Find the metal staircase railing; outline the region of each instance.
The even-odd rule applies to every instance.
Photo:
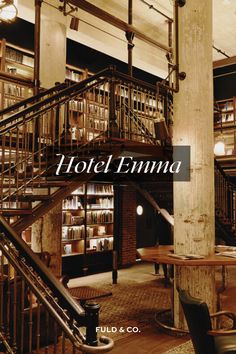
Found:
[[[17,105],[20,111],[4,118],[4,114],[8,115],[9,109],[0,112],[3,118],[0,124],[1,163],[0,172],[1,194],[2,208],[14,209],[16,205],[16,195],[26,194],[33,182],[41,182],[44,178],[55,159],[56,154],[64,151],[69,152],[77,151],[80,146],[87,142],[96,139],[102,132],[109,138],[114,137],[144,143],[155,143],[154,126],[154,121],[159,108],[159,101],[163,102],[165,97],[160,95],[156,96],[155,87],[128,77],[111,68],[104,70],[90,78],[65,88],[61,85],[45,93],[38,95],[37,99],[33,97]],[[133,115],[130,120],[130,112],[124,115],[119,101],[124,103],[126,107],[132,107]]]
[[[227,244],[235,246],[236,244],[236,237],[235,233],[236,223],[236,210],[235,206],[236,198],[236,186],[230,182],[222,169],[217,161],[215,159],[215,200],[216,222],[216,235],[224,240]]]
[[[0,238],[1,261],[0,270],[0,335],[1,351],[8,353],[32,353],[33,349],[38,352],[41,347],[43,352],[48,353],[49,347],[55,353],[66,353],[70,352],[77,353],[81,352],[86,353],[102,353],[111,350],[114,344],[112,340],[106,337],[97,338],[96,329],[98,325],[98,316],[99,306],[94,304],[87,304],[84,309],[74,300],[64,286],[54,277],[46,266],[42,263],[38,257],[11,228],[1,216],[0,219],[0,229],[1,233]],[[85,332],[82,331],[81,327],[85,327]]]
[[[68,344],[74,354],[79,350],[90,353],[110,351],[114,343],[109,338],[100,338],[101,345],[97,345],[96,325],[98,321],[98,306],[89,304],[83,309],[73,300],[67,291],[40,261],[18,234],[59,202],[86,180],[84,175],[55,176],[55,167],[58,161],[56,155],[60,154],[87,157],[95,153],[98,158],[106,159],[111,150],[101,148],[108,142],[115,140],[113,158],[119,155],[119,141],[129,140],[145,144],[156,143],[154,136],[154,120],[165,98],[165,94],[157,96],[156,87],[117,72],[114,68],[109,68],[81,82],[67,85],[62,84],[19,103],[0,112],[0,190],[1,195],[0,238],[1,263],[0,268],[0,348],[2,344],[4,352],[23,353],[44,347],[47,353],[49,345],[53,346],[54,353],[68,353]],[[121,102],[132,109],[136,118],[131,118],[127,111],[123,112]],[[37,198],[36,188],[41,188],[46,194]],[[86,334],[79,328],[86,327]],[[35,198],[32,205],[32,194]]]
[[[220,166],[218,162],[215,160],[215,205],[217,210],[220,217],[224,219],[227,219],[232,225],[234,228],[236,225],[236,219],[235,200],[236,186],[229,181],[223,170]]]
[[[137,116],[133,110],[129,108],[128,104],[124,102],[123,107],[124,107],[124,111],[129,121],[130,120],[136,126],[139,131],[141,136],[144,135],[146,136],[149,143],[152,144],[156,144],[158,143],[156,139],[155,140],[154,132],[151,133],[147,128],[145,124],[143,123],[141,118]]]

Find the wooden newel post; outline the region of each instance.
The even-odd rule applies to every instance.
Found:
[[[179,19],[178,28],[180,41],[179,46],[179,64],[180,70],[186,72],[186,79],[180,82],[179,92],[174,95],[174,111],[173,140],[174,145],[191,145],[191,178],[190,182],[174,182],[174,215],[175,219],[174,232],[174,247],[176,253],[188,253],[208,256],[213,254],[215,241],[214,216],[215,205],[214,196],[214,166],[213,143],[213,88],[212,65],[212,0],[204,1],[187,0],[185,5],[179,8]],[[192,296],[196,296],[206,301],[211,311],[215,310],[216,303],[215,284],[215,272],[214,267],[201,266],[189,267],[177,266],[175,270],[175,287],[189,290]],[[174,315],[175,327],[184,328],[184,320],[176,289],[174,295]]]

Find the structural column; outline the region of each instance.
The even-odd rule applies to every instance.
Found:
[[[214,166],[213,143],[213,88],[212,65],[212,0],[204,1],[186,0],[186,4],[179,8],[179,59],[180,71],[186,72],[186,79],[180,82],[180,91],[174,95],[174,125],[173,129],[174,137],[174,145],[191,145],[191,163],[190,170],[191,178],[190,182],[174,182],[174,216],[175,220],[174,231],[174,247],[176,253],[189,253],[207,256],[213,254],[215,241],[214,218]],[[182,267],[178,266],[175,270],[175,287],[189,290],[191,294],[204,300],[208,303],[211,311],[215,309],[215,286],[214,267]],[[183,315],[179,304],[177,291],[175,289],[174,298],[174,315],[175,325],[180,328],[184,327]]]
[[[66,16],[62,15],[64,14],[58,10],[58,0],[51,0],[50,2],[51,6],[44,2],[41,7],[41,22],[40,45],[40,76],[41,87],[49,88],[55,85],[55,82],[64,82],[65,78],[66,54]]]
[[[41,16],[38,15],[38,21],[40,16],[41,17],[37,27],[40,28],[40,34],[38,34],[38,42],[36,47],[40,51],[37,55],[39,69],[36,76],[39,78],[40,86],[44,88],[49,88],[55,85],[56,82],[64,82],[65,78],[66,56],[66,17],[58,9],[58,0],[50,0],[51,7],[48,3],[37,0],[38,10],[41,5]],[[61,240],[62,218],[62,208],[60,203],[44,216],[32,225],[32,249],[36,252],[48,251],[52,255],[51,268],[54,274],[60,275],[61,271]],[[47,194],[47,190],[39,189],[35,189],[33,194]],[[62,121],[62,117],[60,117],[60,121]]]
[[[55,276],[61,276],[61,252],[62,254],[61,245],[62,221],[62,210],[61,203],[52,209],[44,216],[32,225],[32,244],[31,246],[34,252],[39,252],[46,251],[50,253],[51,257],[50,268]]]

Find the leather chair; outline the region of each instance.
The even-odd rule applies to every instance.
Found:
[[[187,323],[190,335],[194,348],[196,354],[236,354],[236,329],[230,329],[232,330],[225,329],[213,330],[211,322],[211,318],[216,318],[219,316],[224,315],[231,318],[233,321],[233,328],[236,328],[236,319],[235,315],[227,311],[223,311],[210,315],[209,310],[207,304],[203,301],[199,299],[192,297],[187,291],[183,290],[179,290],[179,296],[181,304],[183,308],[184,313]]]

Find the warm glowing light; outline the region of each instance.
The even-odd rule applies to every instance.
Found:
[[[136,211],[138,215],[142,215],[143,213],[143,207],[140,205],[138,205]]]
[[[220,140],[216,142],[214,148],[214,154],[217,156],[221,156],[225,155],[225,144],[223,140]]]
[[[15,19],[17,15],[17,10],[15,1],[10,4],[4,4],[4,1],[3,1],[1,2],[0,3],[0,20],[5,21],[11,21]]]

